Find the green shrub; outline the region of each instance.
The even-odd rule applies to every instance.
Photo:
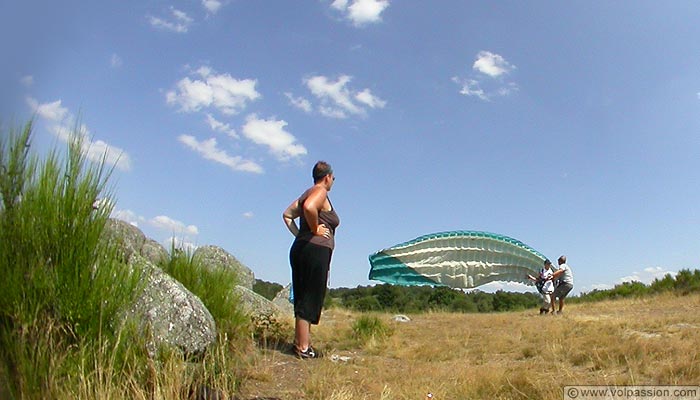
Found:
[[[289,335],[292,330],[283,323],[279,321],[273,312],[268,311],[255,314],[251,317],[253,329],[253,336],[256,341],[264,347],[275,347],[288,342],[290,339]]]
[[[353,323],[352,328],[354,338],[361,343],[366,343],[372,340],[381,341],[389,337],[393,334],[393,329],[377,317],[372,315],[362,315]]]
[[[239,281],[235,271],[223,268],[210,268],[200,264],[193,258],[193,254],[173,247],[170,253],[170,259],[161,267],[165,272],[184,285],[187,289],[200,298],[215,320],[219,332],[225,334],[230,338],[239,338],[248,336],[250,321],[242,309],[239,298],[235,294],[234,289]]]
[[[278,293],[283,289],[283,286],[277,283],[273,283],[265,281],[258,279],[256,279],[253,285],[253,291],[269,300],[273,300]]]

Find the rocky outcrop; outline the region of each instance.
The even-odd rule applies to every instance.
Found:
[[[154,240],[146,237],[146,240],[140,250],[139,254],[154,264],[158,266],[161,262],[165,262],[169,259],[169,255],[167,251],[161,244]]]
[[[143,272],[146,280],[144,288],[129,311],[130,316],[144,336],[148,353],[153,357],[157,354],[158,349],[164,346],[173,346],[183,351],[186,356],[198,356],[204,354],[207,348],[216,342],[216,326],[213,318],[200,299],[189,291],[181,284],[140,255],[132,255],[130,259],[130,266]]]
[[[188,290],[179,282],[160,269],[157,265],[168,260],[169,256],[165,248],[154,240],[148,238],[135,226],[117,219],[109,219],[102,236],[115,245],[121,259],[141,274],[143,288],[136,300],[125,312],[127,318],[134,323],[144,338],[148,355],[155,356],[161,347],[166,346],[178,348],[186,355],[195,356],[203,354],[216,340],[216,326],[213,318],[200,299]]]
[[[282,311],[283,315],[287,315],[294,316],[294,308],[293,304],[289,300],[291,287],[291,283],[286,286],[281,290],[280,290],[272,301],[278,309]]]
[[[125,262],[129,262],[133,255],[138,255],[144,257],[152,263],[156,265],[168,259],[168,253],[166,249],[156,241],[147,238],[139,228],[124,221],[116,219],[109,219],[103,232],[103,238],[114,244],[116,244],[121,257]]]
[[[242,264],[233,256],[220,247],[210,245],[197,248],[193,255],[193,260],[200,263],[208,268],[222,268],[234,270],[239,280],[239,285],[252,290],[255,279],[253,272],[248,268]]]
[[[166,346],[178,348],[186,355],[195,356],[203,354],[217,339],[215,321],[200,299],[188,290],[182,284],[157,267],[160,263],[168,260],[169,256],[165,248],[155,241],[146,237],[137,227],[120,220],[110,219],[104,231],[104,238],[117,245],[120,256],[129,265],[143,274],[143,290],[127,312],[130,320],[134,321],[146,341],[146,348],[151,356],[155,356],[161,347]],[[234,271],[239,278],[239,286],[232,289],[239,298],[244,311],[254,317],[261,315],[293,316],[293,306],[288,301],[290,286],[284,288],[273,302],[253,292],[255,277],[252,271],[223,249],[216,246],[202,246],[193,253],[193,261],[206,268],[213,269],[221,268]]]
[[[273,314],[281,316],[286,316],[293,315],[293,311],[291,314],[285,309],[278,307],[275,303],[245,287],[241,286],[236,286],[234,292],[240,300],[242,306],[247,313],[251,315],[262,315]]]

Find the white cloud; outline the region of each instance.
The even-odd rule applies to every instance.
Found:
[[[500,96],[508,96],[513,93],[519,91],[519,87],[514,83],[510,82],[503,86],[497,89],[497,95]]]
[[[254,143],[267,146],[272,154],[276,156],[279,160],[285,161],[293,157],[298,157],[307,154],[306,148],[302,145],[296,142],[296,137],[283,129],[288,123],[282,120],[270,120],[260,119],[254,114],[247,117],[246,122],[242,129],[244,136],[254,142]]]
[[[453,77],[452,80],[457,83],[461,85],[460,94],[467,96],[475,96],[485,101],[490,101],[489,97],[486,94],[483,89],[481,89],[478,81],[471,79],[466,79],[462,80],[457,77]]]
[[[634,281],[639,282],[646,284],[650,284],[655,279],[662,279],[666,274],[670,274],[674,277],[678,272],[667,270],[661,267],[649,267],[640,272],[636,271],[631,275],[620,278],[619,281],[621,283]]]
[[[506,61],[502,56],[486,51],[480,51],[477,55],[477,59],[473,65],[473,69],[489,76],[495,78],[512,71],[515,67]]]
[[[214,118],[211,114],[207,114],[207,122],[210,127],[213,131],[225,133],[230,137],[236,139],[240,137],[235,131],[229,124],[221,122]]]
[[[186,225],[179,221],[163,215],[159,215],[149,220],[149,224],[154,227],[163,230],[174,233],[181,233],[189,235],[198,235],[199,232],[197,227],[193,225]]]
[[[111,216],[112,217],[126,222],[136,227],[141,223],[145,222],[145,218],[139,216],[134,212],[130,210],[113,210]]]
[[[131,169],[131,160],[128,154],[122,149],[101,140],[92,140],[89,130],[84,124],[76,127],[75,119],[66,107],[62,107],[62,101],[58,100],[53,102],[40,104],[36,99],[31,98],[27,98],[27,102],[34,112],[49,123],[49,130],[62,141],[67,142],[71,139],[71,134],[76,133],[82,136],[82,151],[89,160],[96,163],[100,163],[104,160],[105,164],[114,166],[122,170],[127,171]]]
[[[87,158],[95,162],[99,162],[104,158],[106,165],[114,165],[119,169],[127,171],[131,169],[131,160],[124,150],[101,140],[91,141],[86,140],[83,145],[83,152],[86,153]]]
[[[327,106],[325,106],[321,105],[323,106],[319,106],[319,112],[323,115],[330,118],[343,119],[347,118],[347,114],[341,109],[333,107]]]
[[[29,105],[36,114],[41,117],[51,122],[60,123],[64,122],[68,114],[68,109],[62,106],[62,102],[63,101],[59,100],[49,103],[40,104],[37,100],[32,98],[28,98],[27,101]]]
[[[215,74],[209,67],[200,67],[196,72],[202,79],[192,79],[186,77],[179,81],[175,90],[166,93],[166,102],[171,105],[179,105],[181,110],[185,112],[199,111],[203,108],[213,107],[227,115],[237,114],[250,102],[258,99],[260,95],[255,88],[257,81],[249,79],[238,80],[227,74]]]
[[[301,97],[294,97],[290,92],[285,92],[284,95],[288,98],[290,102],[293,106],[302,110],[307,113],[311,113],[313,110],[311,103],[308,99]]]
[[[186,238],[172,236],[165,240],[163,244],[167,249],[175,248],[176,249],[181,250],[187,253],[191,253],[195,251],[198,247],[196,244],[190,241]]]
[[[243,212],[243,217],[246,217],[244,218],[250,219],[254,217],[254,213],[249,211],[244,213]]]
[[[306,85],[313,94],[322,101],[328,101],[333,103],[338,107],[354,114],[361,114],[363,110],[352,102],[352,96],[348,89],[345,88],[346,84],[352,79],[350,76],[344,75],[339,77],[337,81],[331,82],[326,76],[314,76],[306,80]]]
[[[471,292],[476,290],[489,293],[493,293],[500,290],[508,292],[536,292],[534,285],[529,285],[521,283],[515,282],[509,282],[497,281],[495,282],[491,282],[472,289],[465,289],[464,292]]]
[[[668,274],[675,276],[678,272],[667,270],[661,267],[649,267],[640,272],[636,271],[629,275],[619,278],[616,284],[620,284],[628,282],[639,282],[649,286],[655,279],[662,279]],[[615,288],[613,284],[601,283],[591,285],[590,290],[607,290]],[[589,292],[588,288],[583,288],[581,292]]]
[[[331,7],[336,9],[340,11],[344,11],[347,9],[347,5],[348,1],[346,0],[334,0],[332,4],[331,3]]]
[[[153,27],[179,33],[187,33],[193,21],[186,13],[176,9],[174,7],[170,7],[171,15],[168,19],[164,19],[153,16],[149,17],[150,22]]]
[[[179,141],[198,153],[206,159],[226,165],[235,171],[258,173],[263,173],[263,168],[253,161],[246,160],[239,156],[232,156],[228,154],[223,150],[218,148],[217,142],[215,138],[211,138],[207,140],[200,142],[192,136],[188,135],[180,135],[178,138]]]
[[[166,249],[170,249],[173,244],[175,248],[185,250],[194,250],[198,247],[192,241],[192,237],[198,236],[199,232],[197,227],[193,225],[187,225],[170,217],[162,215],[149,219],[143,217],[130,210],[114,210],[111,215],[112,218],[119,219],[145,231],[147,229],[156,229],[153,233],[157,233],[157,231],[164,232],[169,236],[161,242]],[[145,228],[139,228],[142,224]]]
[[[209,14],[216,14],[222,6],[223,5],[222,1],[216,0],[202,0],[202,4]]]
[[[26,76],[25,76],[20,79],[20,83],[25,86],[28,87],[32,86],[34,84],[34,80],[33,76],[29,75],[28,75]]]
[[[372,23],[376,23],[381,22],[381,14],[390,4],[388,0],[353,0],[351,3],[347,0],[335,0],[331,5],[331,7],[345,14],[348,19],[357,27]]]
[[[121,58],[116,54],[112,54],[111,58],[110,59],[110,64],[112,68],[118,68],[122,66],[123,64],[123,62]]]
[[[386,105],[386,101],[383,100],[373,95],[369,89],[365,89],[355,95],[355,99],[360,102],[363,103],[372,108],[382,108]]]
[[[518,91],[519,89],[517,83],[504,81],[504,77],[511,73],[516,67],[508,62],[505,58],[500,55],[487,51],[480,51],[476,56],[476,60],[472,66],[473,73],[466,77],[453,77],[452,80],[460,86],[460,94],[471,97],[476,97],[483,101],[490,101],[495,97],[506,97]]]
[[[365,116],[367,111],[361,106],[364,105],[374,108],[382,108],[386,105],[385,101],[371,94],[370,89],[365,89],[359,92],[354,92],[346,87],[353,77],[342,75],[335,82],[324,76],[314,76],[305,80],[306,85],[313,95],[320,100],[321,104],[318,110],[324,115],[336,118],[346,118],[348,114]]]

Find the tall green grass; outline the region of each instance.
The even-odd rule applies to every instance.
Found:
[[[2,198],[0,204],[0,264],[6,279],[0,280],[0,311],[6,323],[31,324],[47,316],[66,323],[77,337],[93,337],[103,329],[104,317],[111,316],[131,300],[137,281],[131,270],[117,261],[113,246],[100,238],[111,209],[111,201],[103,202],[104,206],[95,209],[92,204],[98,199],[112,197],[106,185],[109,174],[103,163],[96,165],[87,163],[82,149],[84,140],[77,131],[72,135],[64,158],[54,149],[41,161],[29,152],[32,127],[31,121],[20,130],[10,130],[9,135],[0,144],[0,191]]]
[[[2,274],[0,281],[0,357],[5,375],[3,379],[14,397],[23,398],[41,398],[54,397],[52,382],[67,380],[81,363],[78,348],[91,345],[99,337],[114,337],[118,324],[114,318],[133,298],[139,282],[139,274],[118,261],[114,248],[100,237],[111,210],[110,201],[100,208],[92,208],[97,199],[111,197],[107,182],[110,172],[103,162],[96,165],[87,162],[83,151],[84,141],[80,132],[75,128],[64,155],[53,149],[42,160],[31,152],[32,121],[22,127],[9,129],[0,139],[0,270]]]
[[[177,249],[173,246],[170,252],[170,259],[161,267],[164,271],[184,285],[190,291],[198,297],[213,316],[220,334],[224,334],[231,339],[241,338],[248,335],[250,326],[250,319],[243,311],[238,297],[233,290],[238,283],[238,277],[234,271],[223,268],[210,268],[201,264],[193,257],[193,253]]]
[[[360,343],[366,344],[371,341],[382,341],[389,337],[393,334],[393,329],[375,315],[371,315],[363,314],[353,323],[352,330],[354,338]]]
[[[103,162],[92,163],[85,159],[85,142],[79,129],[75,128],[64,151],[53,150],[40,157],[32,152],[31,142],[33,126],[31,121],[18,128],[0,129],[0,399],[153,399],[188,398],[197,393],[213,393],[227,398],[232,396],[243,378],[239,372],[250,357],[251,335],[250,319],[245,315],[233,290],[238,279],[233,271],[206,268],[193,260],[190,254],[174,251],[161,267],[201,299],[212,314],[217,324],[219,340],[197,363],[193,363],[177,350],[163,351],[154,359],[149,358],[144,341],[135,321],[124,320],[127,307],[133,303],[147,280],[138,270],[126,264],[116,247],[116,241],[109,241],[103,232],[112,209],[112,192],[107,183],[112,171]],[[97,199],[102,199],[98,208],[93,206]]]

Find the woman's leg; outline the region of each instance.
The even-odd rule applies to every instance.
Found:
[[[298,350],[305,351],[309,347],[311,342],[310,331],[310,323],[302,318],[297,317],[295,321],[295,344]]]

